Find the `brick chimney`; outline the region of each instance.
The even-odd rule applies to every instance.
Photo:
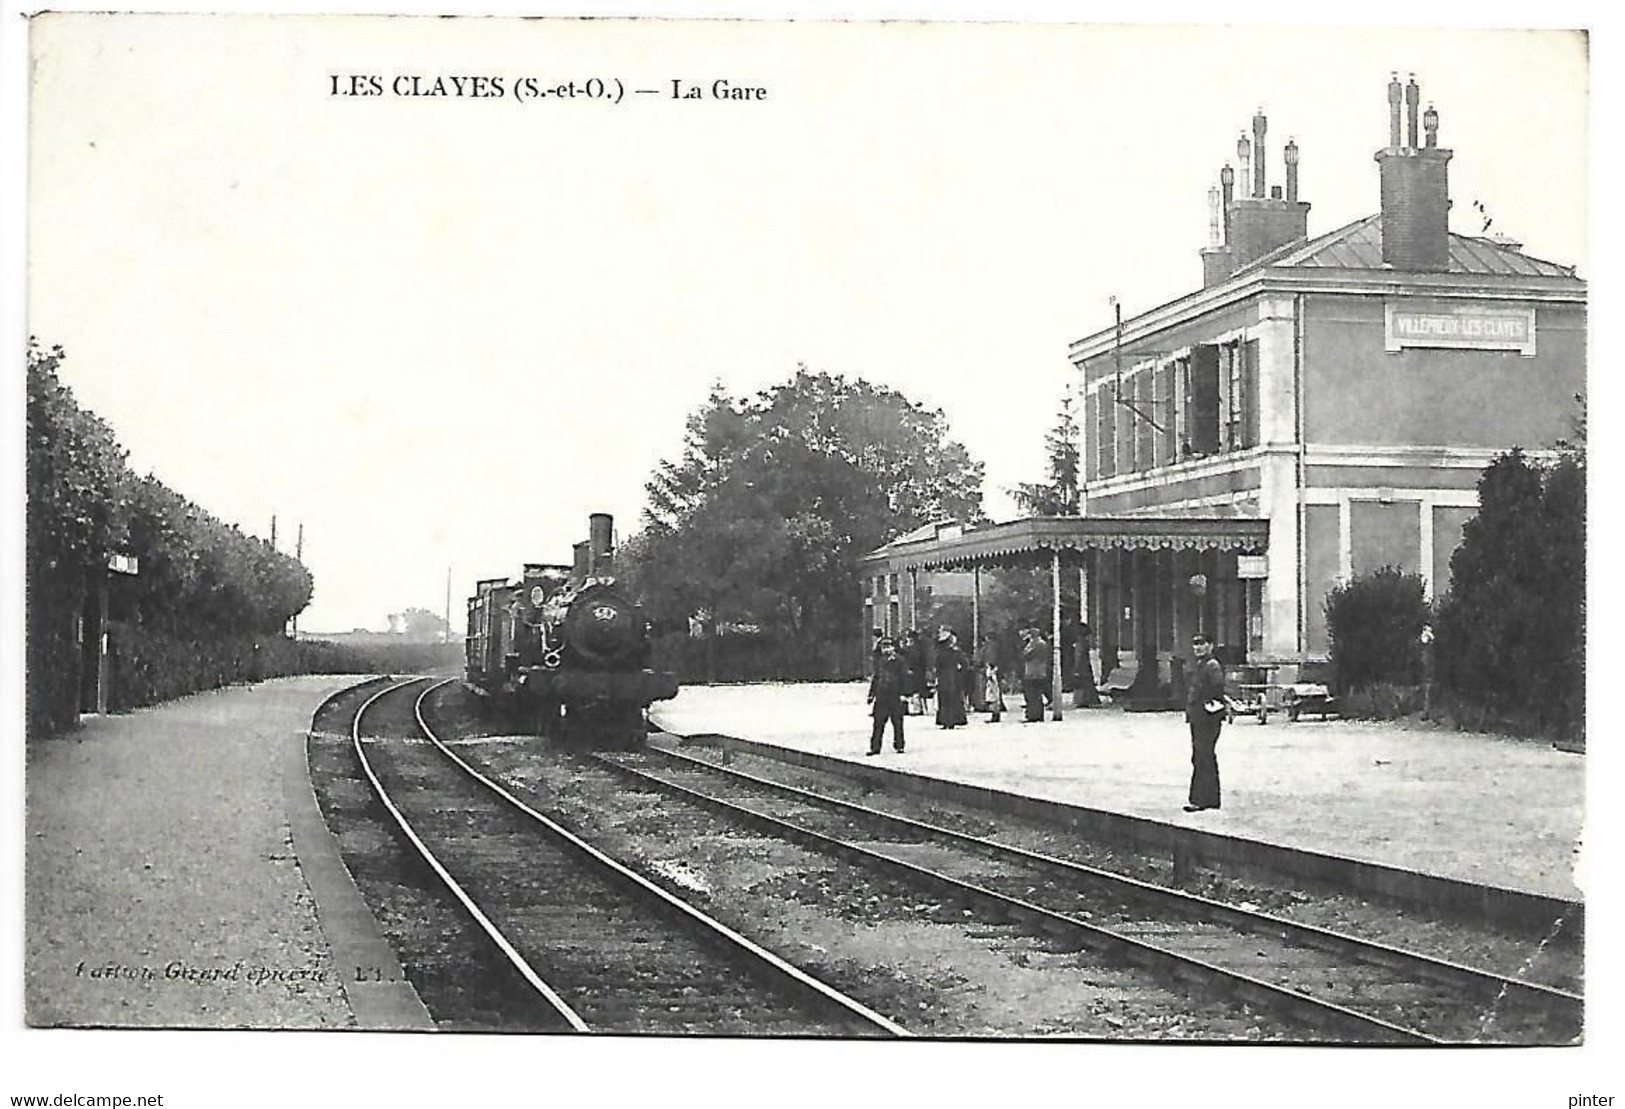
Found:
[[[1381,229],[1383,264],[1399,270],[1444,271],[1449,269],[1448,213],[1449,209],[1447,170],[1453,151],[1437,146],[1438,115],[1431,105],[1419,120],[1420,90],[1413,74],[1403,89],[1395,72],[1388,87],[1389,117],[1389,145],[1376,153],[1381,185]],[[1406,111],[1405,145],[1401,145],[1400,109],[1402,100]],[[1425,137],[1418,146],[1419,122]]]
[[[1209,189],[1210,221],[1210,244],[1201,251],[1203,267],[1203,287],[1207,288],[1223,281],[1234,271],[1233,253],[1225,243],[1229,236],[1230,217],[1235,175],[1231,166],[1227,164],[1221,169],[1219,189]]]
[[[1236,194],[1237,175],[1227,164],[1221,173],[1224,243],[1211,245],[1202,251],[1205,288],[1218,283],[1255,260],[1287,244],[1306,237],[1309,204],[1298,200],[1298,146],[1291,140],[1283,150],[1286,164],[1286,196],[1278,186],[1268,190],[1265,156],[1266,118],[1261,107],[1252,119],[1252,136],[1244,132],[1237,141],[1240,195]]]

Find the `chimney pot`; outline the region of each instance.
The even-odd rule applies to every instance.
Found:
[[[1251,195],[1252,183],[1251,160],[1252,156],[1251,143],[1244,132],[1238,140],[1237,147],[1239,187],[1239,193],[1243,196]]]
[[[1391,73],[1391,78],[1388,88],[1389,116],[1390,124],[1390,137],[1389,146],[1396,148],[1401,145],[1401,107],[1403,96],[1403,90],[1396,71]]]
[[[1254,141],[1252,154],[1254,171],[1253,192],[1254,197],[1263,198],[1266,194],[1266,174],[1265,137],[1267,130],[1267,120],[1260,105],[1252,120]]]
[[[1412,73],[1405,90],[1407,129],[1407,147],[1415,150],[1419,145],[1418,124],[1419,126],[1418,112],[1420,97],[1419,86],[1415,78],[1416,74]]]
[[[1429,148],[1437,147],[1437,134],[1439,122],[1439,116],[1431,102],[1423,116],[1423,126],[1425,134],[1425,145]]]

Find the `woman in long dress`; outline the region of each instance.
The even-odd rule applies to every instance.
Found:
[[[959,649],[956,638],[945,628],[937,645],[937,696],[938,702],[936,718],[939,727],[950,729],[967,723],[965,704],[966,684],[964,680],[967,668],[964,653]]]

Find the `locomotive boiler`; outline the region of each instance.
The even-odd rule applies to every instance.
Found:
[[[465,643],[467,685],[501,710],[542,735],[581,745],[604,747],[635,747],[646,741],[645,711],[651,702],[676,696],[675,675],[650,669],[651,643],[649,624],[643,610],[614,578],[613,517],[600,513],[589,517],[589,539],[576,544],[572,565],[527,563],[519,580],[481,579],[468,603],[468,625]]]

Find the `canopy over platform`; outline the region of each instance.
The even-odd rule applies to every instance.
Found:
[[[1102,549],[1234,550],[1253,553],[1266,549],[1270,521],[1260,517],[1139,516],[1073,516],[1069,517],[1031,517],[1000,524],[968,527],[956,524],[936,524],[905,535],[866,556],[861,566],[870,573],[910,570],[945,570],[1034,564],[1056,552]]]
[[[1078,574],[1079,622],[1088,623],[1090,604],[1089,580],[1103,552],[1115,552],[1118,562],[1132,561],[1138,569],[1113,571],[1113,588],[1167,596],[1151,607],[1159,630],[1207,629],[1216,619],[1214,591],[1207,587],[1226,555],[1258,555],[1267,550],[1270,520],[1258,516],[1035,516],[1000,524],[969,526],[948,522],[929,525],[902,536],[866,556],[859,567],[865,583],[865,636],[878,629],[916,628],[919,619],[918,574],[969,570],[972,574],[972,645],[981,644],[980,577],[982,569],[1049,566],[1051,581],[1050,648],[1051,702],[1054,719],[1061,719],[1062,567]],[[1118,629],[1108,628],[1103,657],[1118,657]],[[1136,606],[1121,593],[1106,611],[1132,613]],[[1131,655],[1140,654],[1144,633],[1133,633],[1126,644]],[[1145,641],[1154,660],[1155,635]]]

